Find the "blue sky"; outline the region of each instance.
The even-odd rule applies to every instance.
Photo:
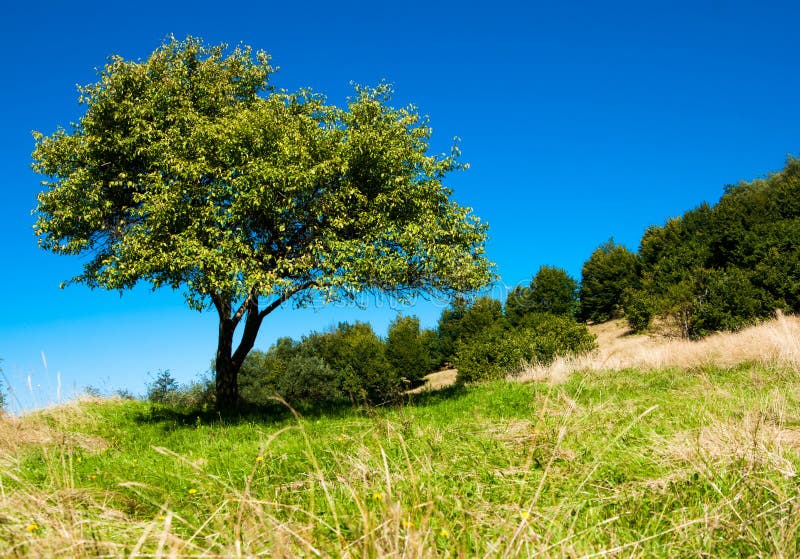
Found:
[[[109,391],[122,387],[142,393],[148,372],[169,369],[183,382],[207,370],[215,349],[215,315],[188,310],[180,294],[139,289],[123,294],[57,286],[80,269],[81,257],[55,257],[36,248],[31,214],[40,180],[29,168],[33,129],[48,133],[81,117],[75,85],[90,83],[110,53],[131,59],[144,58],[170,34],[200,36],[208,42],[244,43],[269,52],[280,69],[272,83],[287,89],[309,86],[339,104],[351,93],[350,81],[373,85],[384,79],[396,86],[395,104],[415,103],[432,120],[434,152],[446,152],[456,135],[470,170],[449,177],[456,198],[491,224],[488,252],[502,278],[492,291],[503,298],[507,287],[526,281],[543,264],[562,266],[578,278],[582,264],[594,248],[611,236],[635,250],[642,231],[705,201],[717,201],[725,185],[780,170],[788,154],[800,155],[800,62],[795,35],[800,3],[703,0],[688,2],[500,2],[452,2],[156,3],[72,2],[6,3],[0,22],[2,53],[0,164],[4,184],[0,215],[4,271],[0,276],[0,366],[15,391],[12,407],[52,404],[59,392],[64,399],[88,384]],[[339,306],[315,310],[283,309],[266,319],[256,347],[266,348],[279,335],[299,336],[344,320],[369,320],[381,335],[399,308],[386,300],[364,310]],[[423,300],[403,312],[417,314],[426,326],[434,326],[443,305]]]

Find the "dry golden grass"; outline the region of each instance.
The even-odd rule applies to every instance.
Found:
[[[523,381],[548,381],[554,383],[562,382],[574,371],[586,371],[619,370],[634,368],[649,370],[669,368],[688,369],[707,367],[731,367],[744,363],[755,363],[800,368],[800,317],[779,314],[775,319],[737,332],[718,333],[697,341],[678,339],[656,335],[632,335],[623,319],[589,327],[597,335],[598,349],[590,354],[577,357],[559,358],[549,365],[529,365],[516,378]]]
[[[436,390],[456,383],[457,369],[446,369],[444,370],[431,373],[425,376],[425,383],[411,390],[407,391],[408,394],[415,394],[430,390]]]
[[[17,454],[26,447],[58,445],[70,449],[80,449],[90,452],[102,452],[108,447],[108,443],[100,437],[77,432],[76,426],[89,426],[94,420],[87,413],[84,404],[96,399],[83,397],[71,402],[19,416],[0,413],[0,459]]]

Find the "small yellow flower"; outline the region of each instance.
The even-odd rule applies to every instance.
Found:
[[[372,496],[373,500],[379,501],[383,500],[383,495],[382,493],[375,492]]]
[[[162,521],[165,520],[166,517],[163,515],[159,515],[158,518],[158,520]]]
[[[411,520],[407,520],[403,522],[403,526],[408,529],[413,528],[414,526],[413,522]]]
[[[90,481],[91,480],[95,480],[97,477],[97,475],[93,474],[89,476]]]
[[[521,517],[524,519],[528,519],[529,517],[529,512],[527,511],[522,511],[521,513]]]
[[[342,442],[346,440],[346,437],[344,435],[340,435],[337,437],[337,441],[340,442]]]
[[[191,496],[192,495],[196,494],[198,491],[196,488],[192,488],[188,490],[188,492]]]
[[[263,462],[264,459],[263,456],[257,456],[256,458],[256,462]]]
[[[38,530],[39,526],[38,525],[34,523],[30,523],[25,528],[27,532],[33,532],[37,530]]]
[[[447,530],[443,529],[439,532],[439,535],[443,537],[447,537],[449,536],[449,532]]]

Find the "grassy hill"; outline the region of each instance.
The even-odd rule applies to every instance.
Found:
[[[0,555],[7,557],[139,556],[406,557],[794,556],[800,552],[800,361],[798,320],[783,318],[759,328],[695,343],[628,335],[611,325],[599,332],[600,350],[591,357],[530,369],[523,377],[533,382],[500,382],[410,395],[407,405],[390,409],[344,410],[299,418],[285,412],[224,421],[212,415],[186,413],[137,401],[87,400],[26,415],[0,418]]]

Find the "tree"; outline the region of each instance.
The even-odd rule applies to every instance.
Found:
[[[461,334],[461,322],[467,310],[467,302],[465,298],[459,296],[454,298],[449,307],[443,309],[437,326],[437,332],[439,336],[442,360],[445,362],[451,361],[456,349],[456,344]]]
[[[386,342],[386,358],[399,376],[414,384],[418,383],[431,370],[431,357],[420,330],[420,323],[417,317],[399,315],[389,326]]]
[[[143,62],[111,57],[94,84],[79,88],[86,113],[68,130],[60,128],[49,137],[37,132],[32,168],[48,178],[38,198],[35,229],[41,248],[60,254],[87,256],[83,271],[71,281],[121,291],[141,282],[183,290],[192,309],[214,308],[219,316],[216,382],[218,404],[225,409],[239,403],[237,374],[266,316],[289,300],[300,306],[315,300],[347,300],[362,292],[380,292],[405,300],[421,293],[445,295],[476,289],[491,281],[491,266],[483,254],[487,227],[468,209],[455,204],[442,181],[449,172],[462,168],[456,146],[450,155],[427,155],[431,128],[413,106],[399,109],[390,106],[391,87],[357,88],[345,107],[330,105],[322,96],[303,90],[293,93],[277,91],[268,83],[273,70],[267,54],[244,47],[208,46],[192,37],[182,41],[168,39]],[[239,344],[234,348],[234,331],[244,323]]]
[[[577,292],[578,288],[577,282],[563,269],[550,266],[542,266],[533,278],[528,287],[517,286],[508,295],[505,306],[506,317],[513,326],[517,325],[524,316],[528,314],[547,313],[562,316],[574,316],[577,310],[578,304]]]
[[[629,251],[625,246],[616,244],[610,239],[594,251],[589,259],[583,264],[581,285],[579,294],[580,302],[580,317],[584,320],[590,320],[594,322],[604,322],[617,316],[623,305],[626,289],[638,289],[640,281],[639,273],[639,263],[637,255]]]

